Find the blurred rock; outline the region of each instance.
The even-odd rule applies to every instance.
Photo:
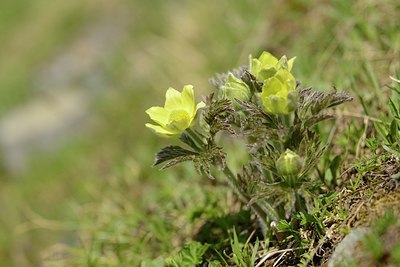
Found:
[[[19,173],[26,170],[29,159],[39,153],[53,151],[72,136],[86,129],[90,115],[90,107],[94,99],[112,87],[106,74],[106,64],[118,49],[125,37],[127,22],[125,15],[113,13],[103,17],[98,21],[82,28],[81,33],[68,44],[44,65],[39,71],[34,84],[34,98],[10,111],[0,119],[0,149],[2,160],[6,169],[12,173]]]
[[[52,151],[65,141],[68,137],[77,133],[78,129],[82,129],[89,116],[89,112],[87,102],[87,96],[82,92],[75,90],[60,90],[55,94],[44,94],[24,105],[16,108],[10,112],[0,120],[0,145],[4,154],[3,158],[6,169],[14,173],[25,171],[27,160],[37,152]]]
[[[40,90],[48,90],[53,91],[59,89],[61,85],[73,85],[86,90],[97,91],[107,88],[108,80],[105,74],[107,61],[119,47],[125,36],[126,30],[126,22],[123,16],[117,16],[117,13],[112,16],[104,17],[99,21],[84,28],[78,37],[50,60],[40,71],[36,80],[36,88]]]
[[[328,267],[337,267],[348,266],[355,263],[355,259],[360,255],[360,245],[366,236],[371,230],[365,227],[360,227],[351,230],[349,234],[338,244],[335,250],[330,258],[328,262]]]

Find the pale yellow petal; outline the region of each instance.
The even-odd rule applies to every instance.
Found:
[[[197,113],[198,109],[205,107],[207,105],[202,101],[200,102],[196,105],[196,111]]]
[[[195,108],[195,103],[193,87],[192,85],[185,85],[182,92],[181,96],[182,102],[182,109],[186,110],[191,116],[196,111]]]
[[[269,66],[269,65],[261,69],[256,77],[258,80],[263,81],[272,77],[277,73],[277,69],[273,66]]]
[[[297,107],[298,103],[298,92],[295,90],[291,91],[290,91],[287,96],[287,100],[288,104],[287,103],[288,111],[290,112],[294,111]]]
[[[261,69],[261,64],[259,60],[257,59],[251,59],[250,66],[250,73],[255,76],[257,76]]]
[[[288,65],[288,69],[290,72],[292,68],[295,60],[297,58],[295,57],[291,58],[290,61],[289,59],[287,63]]]
[[[191,118],[192,122],[193,120],[194,119],[196,115],[198,110],[201,108],[205,107],[207,105],[202,101],[200,102],[196,105],[196,107],[195,112],[193,114]]]
[[[165,108],[167,111],[171,111],[177,109],[181,109],[182,105],[182,98],[181,93],[173,88],[170,87],[167,91],[166,94]]]
[[[263,67],[267,65],[274,66],[278,63],[278,59],[268,52],[264,51],[259,58],[259,60],[261,63],[261,64]]]
[[[275,114],[288,114],[287,107],[287,99],[279,96],[273,95],[269,97],[271,107],[270,108],[272,113]]]
[[[264,83],[262,90],[261,97],[265,97],[271,95],[273,95],[280,91],[281,91],[284,86],[280,80],[274,77],[271,78],[266,80]]]
[[[170,130],[167,130],[160,126],[151,124],[150,123],[146,123],[148,124],[145,124],[145,126],[151,129],[156,133],[163,136],[172,136],[177,134],[177,133],[169,131]]]
[[[289,86],[290,90],[294,90],[296,85],[296,82],[294,77],[288,70],[284,69],[280,69],[275,75],[276,78],[280,80],[283,84],[287,84]]]
[[[161,126],[165,126],[168,123],[169,113],[165,108],[161,107],[152,107],[148,109],[147,108],[146,112],[150,117],[153,121],[161,125]]]
[[[278,68],[281,68],[288,69],[288,61],[286,56],[284,54],[279,60],[278,64]]]
[[[251,53],[248,58],[249,58],[249,69],[251,73],[252,67],[252,61],[253,59]]]
[[[190,127],[191,120],[188,117],[187,119],[175,120],[171,122],[172,123],[166,125],[166,129],[173,133],[178,134],[182,132],[188,128]]]

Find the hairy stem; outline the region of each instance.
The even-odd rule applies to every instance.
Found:
[[[279,217],[274,209],[268,202],[264,201],[258,201],[249,205],[250,207],[257,216],[264,234],[268,226],[267,221],[267,217],[274,221],[279,221]],[[250,204],[250,199],[243,193],[241,189],[236,186],[236,177],[227,166],[223,171],[227,179],[229,184],[234,191],[238,196],[241,201],[247,204]]]

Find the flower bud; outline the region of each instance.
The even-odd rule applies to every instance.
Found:
[[[221,85],[220,93],[220,97],[223,98],[232,99],[230,100],[238,99],[244,101],[245,101],[249,100],[250,96],[250,90],[247,84],[242,81],[242,80],[237,78],[231,73],[229,73],[227,81],[222,87]]]
[[[299,155],[288,149],[283,153],[282,153],[276,162],[276,166],[278,173],[279,174],[283,176],[289,176],[298,175],[301,171],[303,166],[303,162]]]
[[[294,77],[286,70],[279,70],[275,76],[264,81],[264,84],[260,96],[264,109],[267,113],[274,114],[282,114],[286,115],[293,111],[297,108],[298,96],[297,90],[295,88],[295,84]]]

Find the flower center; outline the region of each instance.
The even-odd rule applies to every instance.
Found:
[[[169,123],[171,123],[175,121],[178,122],[186,123],[190,121],[190,117],[187,111],[183,110],[174,110],[170,112],[169,117]]]

